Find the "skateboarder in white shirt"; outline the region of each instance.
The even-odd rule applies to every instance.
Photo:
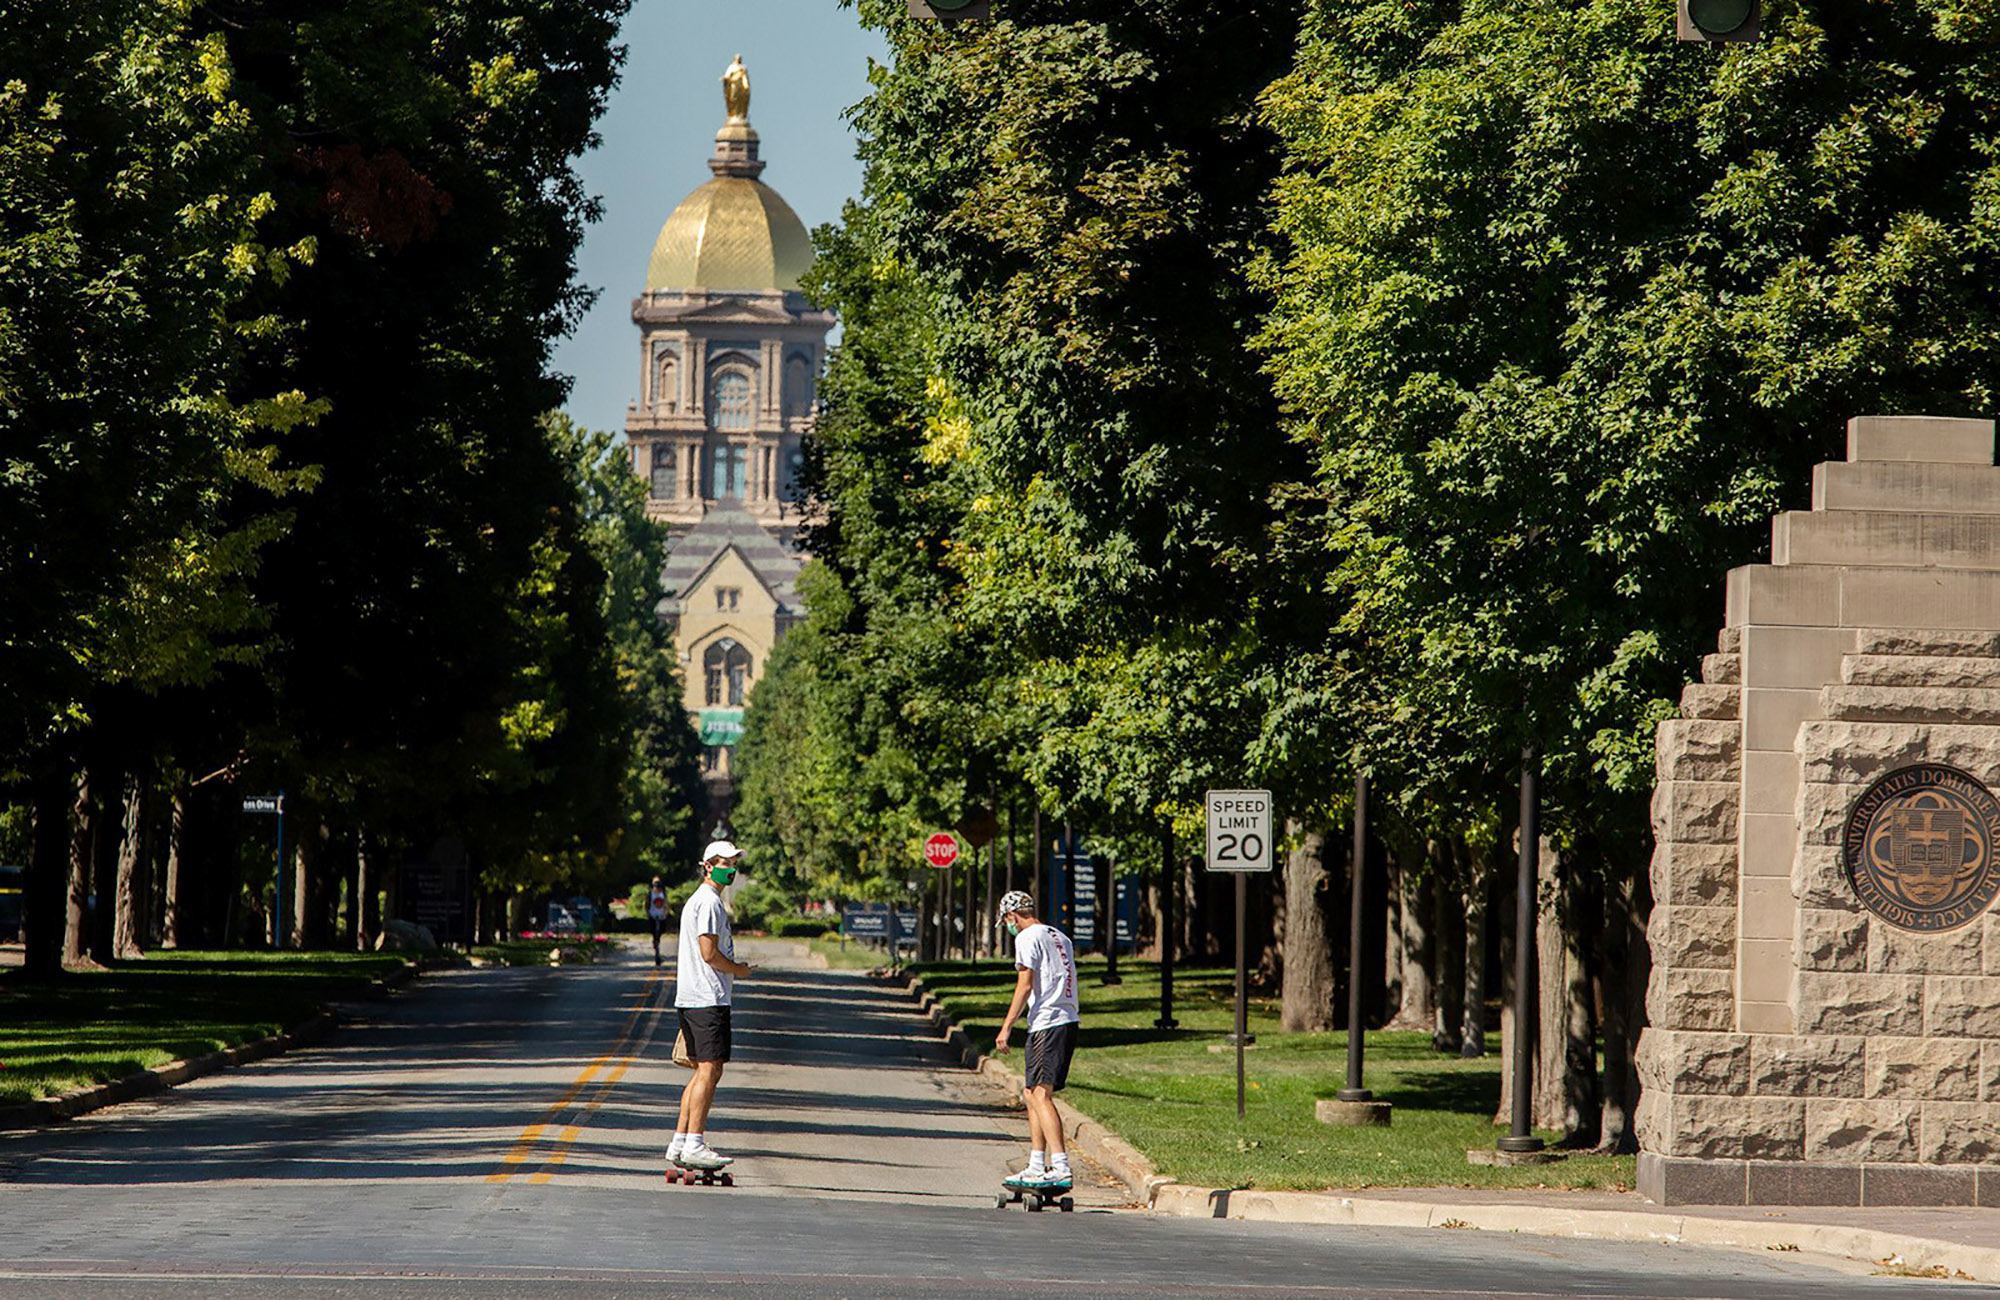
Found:
[[[1024,891],[1011,891],[1000,901],[1001,924],[1014,939],[1018,984],[995,1041],[995,1054],[1005,1054],[1012,1029],[1026,1007],[1028,1015],[1024,1097],[1028,1113],[1031,1145],[1028,1169],[1004,1181],[1007,1186],[1026,1189],[1066,1189],[1074,1183],[1053,1094],[1065,1085],[1077,1038],[1080,1019],[1073,945],[1066,935],[1037,919],[1032,897]]]
[[[679,926],[675,1003],[687,1052],[695,1063],[693,1076],[683,1090],[675,1134],[666,1154],[669,1162],[683,1169],[718,1171],[733,1161],[705,1145],[704,1126],[717,1084],[731,1055],[731,1004],[733,979],[751,974],[750,965],[735,961],[728,914],[722,903],[721,889],[734,881],[741,853],[731,842],[718,840],[710,843],[703,855],[702,881],[682,910]]]

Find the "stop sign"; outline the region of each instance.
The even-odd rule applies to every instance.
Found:
[[[925,844],[925,856],[929,864],[935,868],[947,868],[954,864],[960,852],[957,840],[950,833],[940,832],[929,837]]]

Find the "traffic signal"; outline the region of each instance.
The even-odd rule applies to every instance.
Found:
[[[1760,14],[1759,0],[1677,0],[1677,39],[1683,42],[1710,43],[1755,41],[1759,37]]]
[[[990,17],[990,0],[908,0],[908,15],[913,18],[937,20],[948,24],[969,19]]]

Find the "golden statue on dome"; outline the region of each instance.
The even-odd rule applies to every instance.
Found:
[[[720,79],[723,85],[726,109],[729,122],[747,122],[750,102],[750,83],[747,69],[739,53]]]

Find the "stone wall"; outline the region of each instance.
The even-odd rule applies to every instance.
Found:
[[[1947,763],[1990,787],[2000,782],[2000,471],[1992,466],[1992,423],[1901,418],[1853,421],[1847,463],[1819,467],[1812,511],[1782,514],[1774,524],[1773,563],[1730,574],[1727,626],[1677,718],[1659,730],[1648,1029],[1641,1040],[1640,1190],[1664,1203],[2000,1204],[2000,925],[1991,911],[1937,935],[1899,928],[1862,907],[1842,853],[1849,813],[1876,778],[1915,763]]]

